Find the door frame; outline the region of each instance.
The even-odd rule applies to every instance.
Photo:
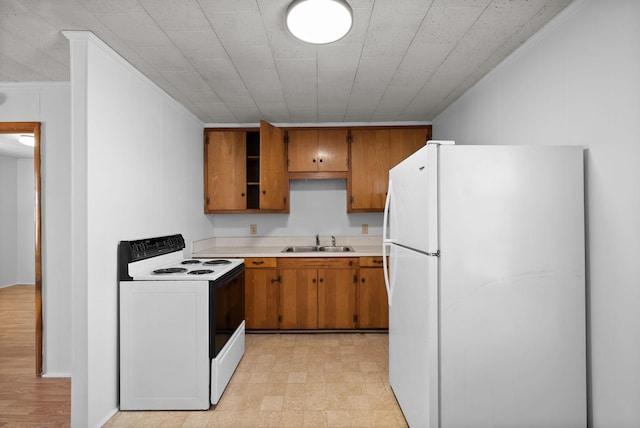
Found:
[[[41,122],[0,122],[0,134],[29,133],[34,135],[34,218],[35,228],[34,232],[35,242],[35,335],[36,341],[35,345],[36,351],[35,359],[36,365],[35,369],[37,377],[42,375],[43,361],[43,327],[42,304],[42,255],[41,244],[42,240],[41,223],[41,158],[40,151]]]

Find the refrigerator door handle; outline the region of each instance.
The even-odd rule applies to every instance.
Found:
[[[382,249],[383,273],[388,300],[388,305],[391,306],[392,302],[392,288],[390,283],[389,272],[389,267],[387,261],[387,256],[386,251],[387,247],[390,247],[391,243],[387,242],[383,242]]]
[[[383,230],[382,232],[383,242],[393,242],[388,235],[388,224],[390,208],[390,204],[393,192],[392,180],[390,178],[389,181],[388,188],[387,192],[384,209],[383,214]]]
[[[393,192],[392,182],[390,178],[389,182],[383,215],[383,236],[382,251],[383,273],[388,299],[388,305],[391,306],[392,302],[392,290],[393,288],[389,276],[389,269],[387,261],[387,248],[394,242],[387,237],[388,216],[390,207],[390,202]]]

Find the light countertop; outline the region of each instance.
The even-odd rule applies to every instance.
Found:
[[[355,250],[351,252],[338,253],[330,252],[312,252],[282,253],[283,249],[288,246],[315,245],[315,237],[311,236],[279,237],[225,237],[211,238],[199,241],[194,241],[192,245],[192,258],[212,258],[235,257],[241,258],[256,257],[348,257],[382,256],[382,236],[336,236],[336,246],[350,246]],[[331,236],[320,236],[320,244],[324,246],[331,246]]]

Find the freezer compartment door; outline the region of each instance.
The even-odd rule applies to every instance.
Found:
[[[438,145],[427,145],[390,170],[389,177],[388,201],[385,214],[385,237],[386,242],[392,242],[427,253],[434,253],[438,251],[438,181]]]
[[[437,258],[391,244],[390,269],[395,279],[393,290],[393,304],[390,308],[389,317],[389,378],[392,389],[409,426],[414,427],[438,427],[439,416],[438,401],[439,377],[438,368],[439,362],[438,349],[438,258]]]

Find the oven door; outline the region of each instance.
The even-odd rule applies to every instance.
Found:
[[[210,355],[211,361],[210,398],[211,404],[216,405],[220,399],[243,355],[245,347],[244,324],[245,313],[244,294],[244,265],[233,271],[233,275],[226,275],[224,281],[210,282],[210,307],[213,312],[210,316]]]
[[[210,358],[215,358],[222,350],[225,345],[231,338],[234,333],[243,322],[245,318],[245,293],[244,266],[240,266],[241,269],[234,269],[230,275],[226,275],[218,280],[210,282],[210,308],[212,308],[210,315],[210,340],[209,344],[210,354]]]

